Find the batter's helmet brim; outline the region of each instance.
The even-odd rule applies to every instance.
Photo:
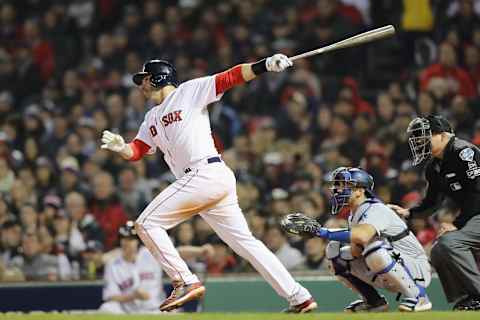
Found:
[[[140,86],[141,85],[144,78],[150,74],[147,72],[139,72],[133,75],[133,81],[135,84]]]

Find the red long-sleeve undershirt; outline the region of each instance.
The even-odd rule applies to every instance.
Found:
[[[150,146],[138,139],[134,139],[133,141],[129,143],[130,146],[133,152],[133,155],[127,160],[132,161],[137,161],[141,159],[150,149]]]
[[[216,94],[218,95],[225,92],[235,86],[244,83],[245,81],[242,74],[242,68],[240,64],[236,66],[223,72],[216,74],[215,76]]]
[[[237,85],[244,83],[246,81],[243,77],[241,69],[242,69],[241,65],[238,65],[230,69],[215,75],[215,79],[216,95],[223,93]],[[133,141],[129,143],[133,153],[132,157],[127,160],[131,161],[137,161],[143,157],[150,149],[150,146],[138,139],[134,139]]]

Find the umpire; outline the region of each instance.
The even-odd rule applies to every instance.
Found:
[[[455,136],[449,123],[443,116],[429,116],[425,118],[416,118],[410,122],[407,131],[410,147],[413,157],[413,164],[417,165],[428,159],[425,174],[429,185],[425,197],[419,205],[410,209],[405,209],[395,205],[390,205],[398,214],[406,218],[423,214],[429,214],[437,208],[445,198],[449,198],[461,210],[453,223],[442,223],[439,232],[439,237],[431,252],[431,262],[438,274],[448,302],[456,302],[453,310],[480,310],[480,271],[475,259],[474,251],[480,251],[480,149],[470,143]]]

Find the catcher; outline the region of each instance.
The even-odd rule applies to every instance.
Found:
[[[344,230],[323,228],[316,220],[299,213],[287,215],[281,222],[283,229],[291,233],[321,237],[330,240],[325,251],[332,271],[342,283],[360,295],[361,299],[351,303],[344,309],[349,312],[370,311],[388,311],[388,301],[374,288],[383,288],[399,294],[402,298],[398,307],[400,311],[414,312],[431,310],[432,305],[425,291],[431,280],[431,268],[424,250],[413,234],[408,229],[404,221],[393,211],[374,196],[373,191],[374,182],[372,176],[360,169],[341,167],[333,171],[329,182],[332,192],[332,214],[336,214],[344,207],[351,209],[348,221],[349,228]]]

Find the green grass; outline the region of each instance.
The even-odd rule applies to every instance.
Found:
[[[480,319],[480,312],[430,312],[410,314],[392,312],[390,313],[352,314],[340,313],[316,313],[305,315],[292,315],[277,313],[210,313],[188,314],[142,315],[120,315],[76,314],[35,313],[33,314],[0,314],[0,320],[64,320],[68,319],[79,320],[147,320],[163,318],[169,320],[267,320],[307,320],[314,319],[337,320],[410,320],[445,320],[469,320]]]

